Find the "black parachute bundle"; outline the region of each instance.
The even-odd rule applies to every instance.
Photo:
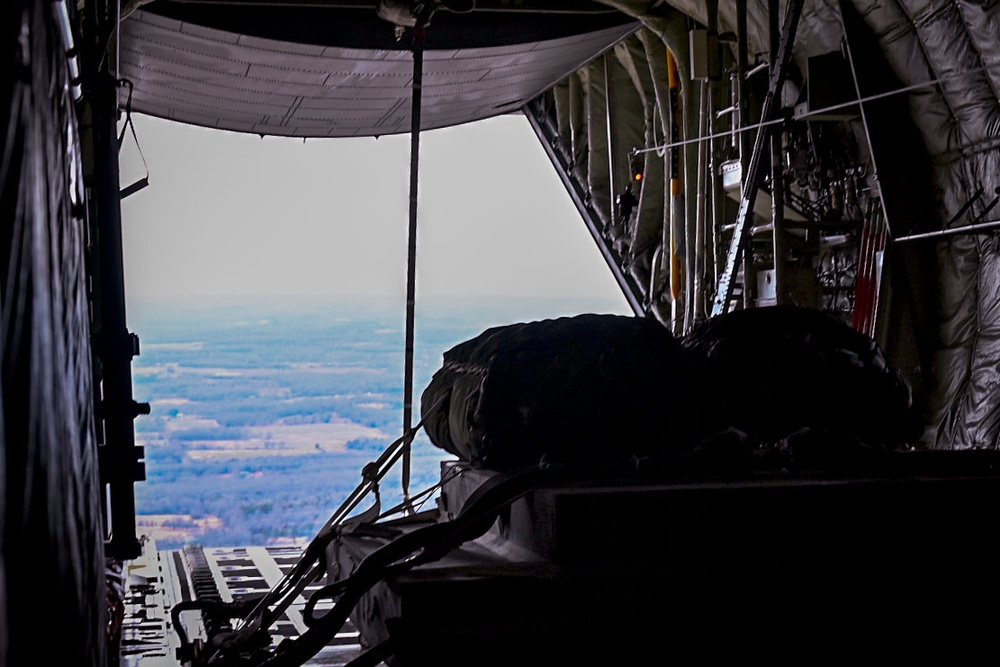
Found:
[[[666,452],[690,450],[703,436],[704,422],[696,413],[705,404],[705,390],[695,389],[705,375],[670,333],[655,321],[625,316],[589,314],[492,328],[444,353],[443,367],[435,374],[420,399],[426,430],[433,444],[475,465],[502,470],[537,464],[543,459],[552,462],[617,460]]]
[[[843,436],[865,445],[883,448],[896,448],[918,440],[923,426],[912,405],[910,388],[898,371],[891,366],[874,340],[821,311],[791,306],[775,306],[736,311],[707,320],[688,334],[683,341],[683,347],[709,362],[713,379],[714,411],[729,425],[745,434],[755,444],[774,444],[803,429]]]
[[[909,387],[873,340],[820,311],[788,306],[741,310],[706,321],[679,341],[653,319],[592,314],[491,328],[444,353],[444,363],[421,396],[427,434],[435,445],[477,466],[503,470],[535,464],[544,459],[553,462],[609,461],[693,452],[722,434],[737,432],[750,447],[769,447],[804,432],[829,434],[840,442],[891,449],[916,441],[922,427],[912,408]]]

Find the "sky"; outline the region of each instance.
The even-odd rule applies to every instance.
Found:
[[[142,177],[149,171],[149,186],[121,202],[127,298],[213,296],[348,295],[402,297],[406,292],[410,135],[347,139],[293,139],[240,134],[185,125],[148,116],[133,115],[139,148],[128,133],[121,151],[121,181],[124,187]],[[631,311],[527,120],[517,114],[421,133],[418,201],[417,296],[485,295],[587,298],[620,304],[620,313]]]

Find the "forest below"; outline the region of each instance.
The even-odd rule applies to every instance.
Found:
[[[149,302],[130,307],[130,327],[140,335],[142,346],[133,366],[135,399],[151,403],[151,413],[136,420],[137,443],[145,447],[147,480],[135,486],[138,531],[156,540],[158,548],[177,548],[192,541],[207,546],[264,545],[308,541],[361,480],[362,466],[378,457],[402,432],[404,321],[401,305],[369,299],[268,299],[201,302]],[[419,418],[419,396],[441,363],[442,352],[494,325],[596,311],[594,305],[547,299],[439,299],[418,310],[414,362],[415,423]],[[452,457],[421,435],[414,441],[412,490],[430,488],[438,480],[441,461]],[[398,466],[383,481],[382,508],[401,500]]]

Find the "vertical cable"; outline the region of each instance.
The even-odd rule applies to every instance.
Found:
[[[709,79],[701,79],[699,83],[699,101],[697,161],[695,214],[695,234],[693,263],[693,285],[691,302],[689,307],[691,327],[705,320],[703,293],[704,289],[706,223],[707,217],[707,192],[710,176],[706,173],[710,158],[710,140],[703,139],[710,132],[709,121]]]
[[[750,134],[744,130],[749,123],[749,85],[746,78],[746,74],[749,68],[748,23],[747,24],[748,0],[737,0],[736,6],[737,16],[737,56],[736,83],[738,130],[738,152],[741,169],[741,200],[747,196],[747,180],[751,151]],[[752,255],[746,252],[742,262],[743,274],[742,297],[744,309],[752,306],[750,297],[752,292],[751,282],[752,264]],[[724,272],[724,277],[729,274],[734,272]],[[761,127],[758,132],[765,131]],[[725,307],[729,307],[728,301]]]
[[[859,267],[855,285],[861,278],[861,262],[863,258],[868,264],[864,280],[861,309],[856,299],[852,324],[858,330],[873,336],[878,312],[877,292],[873,293],[871,288],[876,281],[881,281],[881,265],[875,265],[880,234],[892,239],[890,221],[885,214],[886,208],[885,199],[880,182],[877,163],[872,147],[871,137],[860,82],[848,36],[848,30],[841,7],[840,18],[844,36],[843,47],[850,70],[865,138],[866,146],[871,156],[872,178],[877,195],[878,210],[873,210],[869,232],[873,236],[867,249],[868,256],[862,257],[859,249]],[[884,236],[882,241],[884,249]]]
[[[121,77],[120,60],[120,46],[121,32],[120,32],[122,16],[121,5],[121,0],[116,0],[115,5],[116,12],[114,33],[115,47],[115,68],[113,73],[116,78]]]
[[[774,127],[770,133],[772,246],[775,298],[775,305],[780,305],[789,300],[782,295],[787,288],[784,265],[787,254],[785,238],[784,193],[782,142],[783,128]],[[780,42],[779,0],[768,0],[769,49],[770,73],[773,76],[778,65]],[[782,109],[783,101],[779,99],[778,108]],[[777,95],[781,96],[780,88]]]
[[[413,29],[413,74],[412,95],[409,214],[407,276],[404,383],[403,432],[406,439],[403,450],[401,482],[404,501],[409,509],[409,486],[411,465],[414,339],[416,249],[419,151],[423,48],[424,40],[424,25],[419,19]]]

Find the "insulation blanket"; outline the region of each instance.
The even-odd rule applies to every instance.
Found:
[[[597,461],[690,450],[703,436],[706,374],[698,370],[698,362],[656,321],[626,316],[588,314],[571,317],[494,327],[446,352],[442,368],[435,374],[420,399],[426,430],[433,444],[475,465],[502,470],[537,464],[541,461]]]

